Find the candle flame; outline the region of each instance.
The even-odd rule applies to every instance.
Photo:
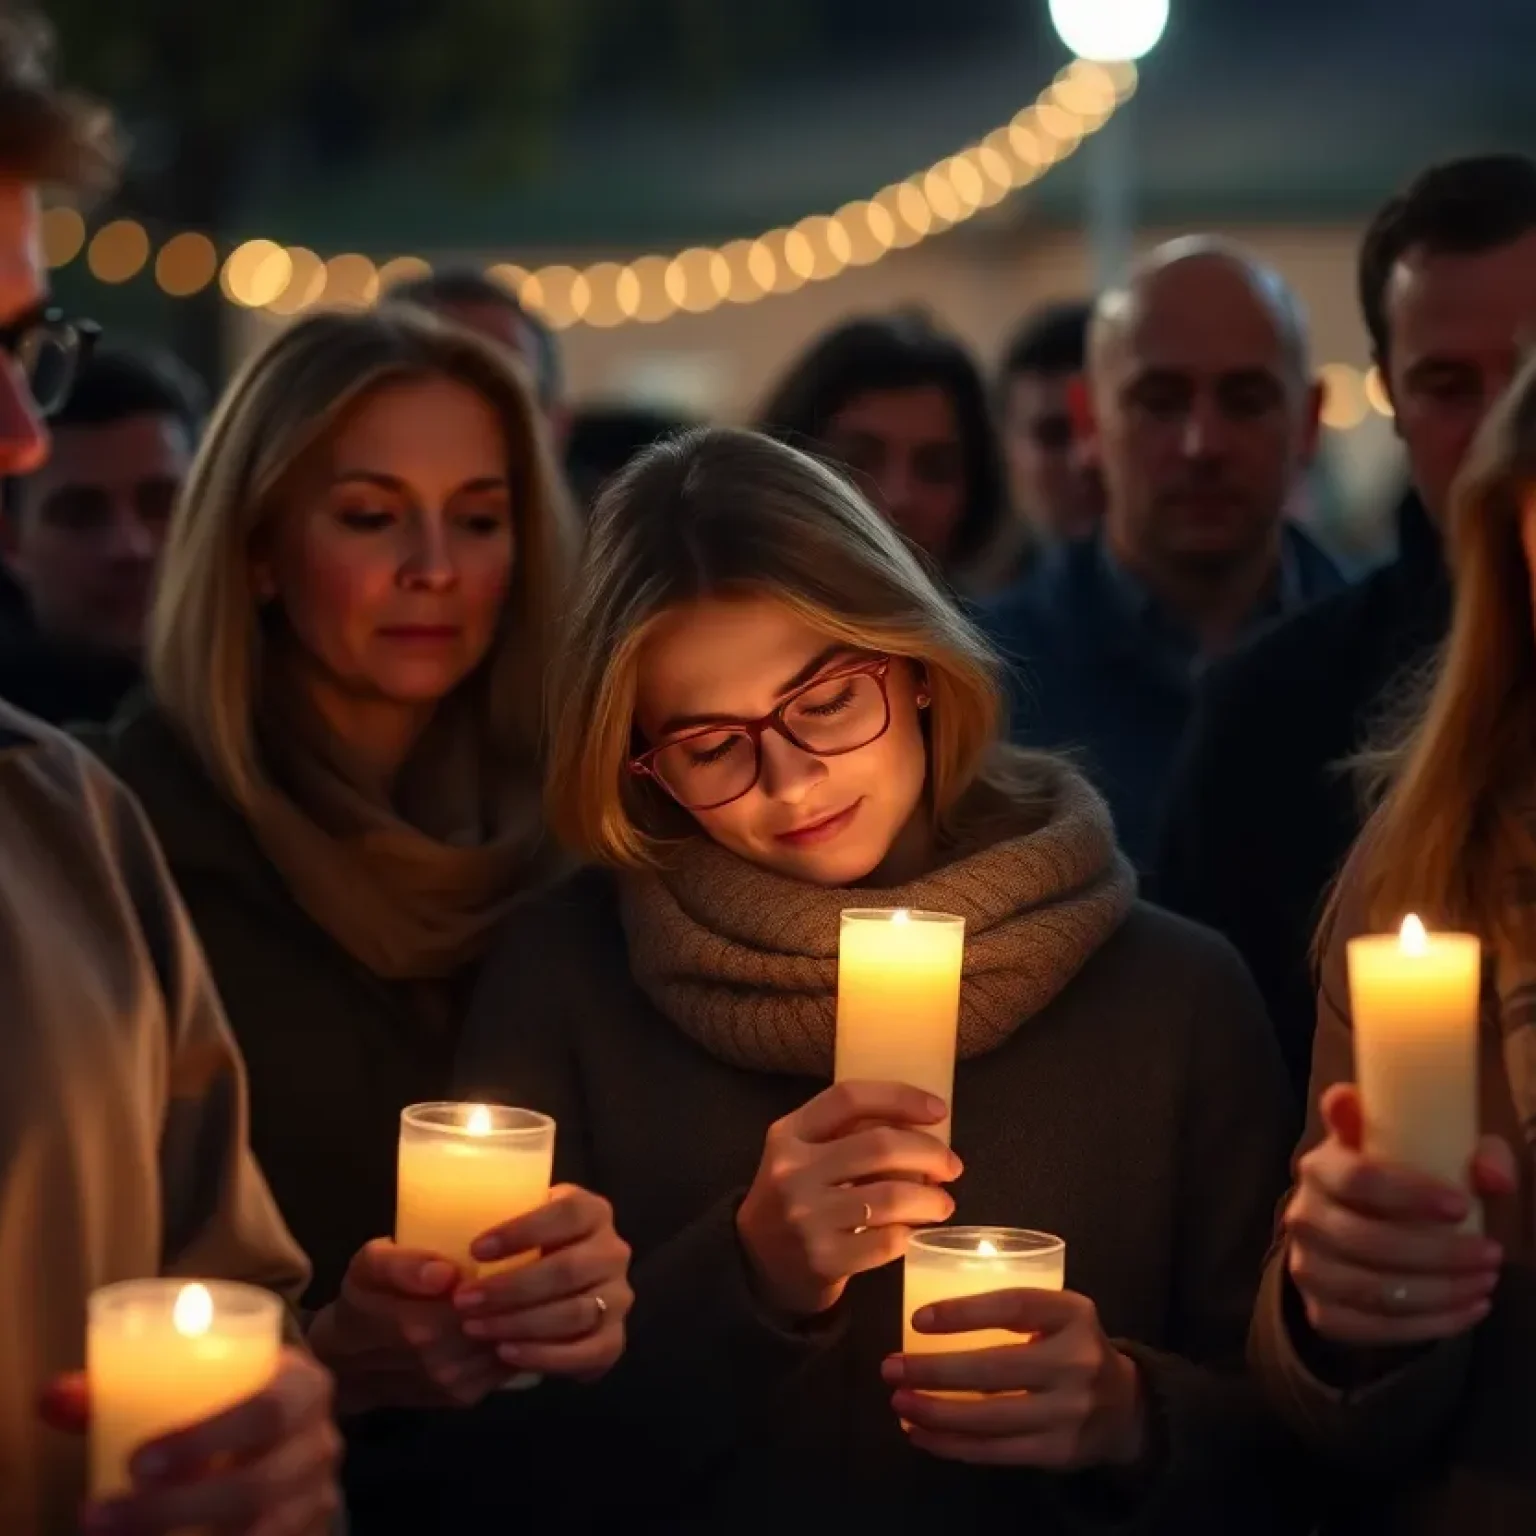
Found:
[[[181,1289],[174,1304],[172,1316],[173,1326],[178,1333],[187,1337],[196,1337],[207,1333],[213,1322],[214,1309],[211,1295],[207,1287],[199,1283],[190,1283]]]
[[[891,922],[899,924],[906,924],[909,920],[909,915],[907,909],[894,909],[891,914]]]
[[[468,1134],[476,1136],[489,1135],[493,1128],[490,1110],[486,1106],[478,1105],[471,1108],[467,1118],[465,1128]]]
[[[977,1252],[978,1256],[991,1258],[998,1256],[998,1250],[989,1239],[983,1238],[978,1243]]]
[[[1408,956],[1421,957],[1427,953],[1428,945],[1426,930],[1421,920],[1416,915],[1410,914],[1403,921],[1400,932],[1400,950]]]

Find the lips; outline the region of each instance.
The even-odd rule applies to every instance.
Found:
[[[413,626],[393,626],[380,629],[378,633],[384,638],[394,640],[434,642],[443,642],[457,639],[461,631],[457,626],[447,625],[417,625]]]
[[[851,823],[862,802],[862,798],[843,809],[820,817],[789,830],[775,834],[776,840],[796,847],[807,847],[835,838]]]

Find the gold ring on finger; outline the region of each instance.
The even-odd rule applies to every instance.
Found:
[[[862,1221],[852,1229],[853,1235],[861,1235],[868,1231],[873,1219],[873,1210],[871,1205],[867,1200],[863,1202]]]

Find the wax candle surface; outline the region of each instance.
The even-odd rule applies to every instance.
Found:
[[[533,1261],[534,1253],[485,1264],[473,1260],[469,1247],[478,1236],[547,1202],[550,1188],[555,1129],[552,1119],[531,1111],[488,1105],[428,1104],[409,1107],[403,1112],[399,1148],[396,1242],[401,1246],[443,1255],[472,1277]]]
[[[896,910],[848,910],[841,914],[835,1064],[835,1079],[904,1082],[952,1102],[964,940],[964,919],[949,914]],[[951,1131],[948,1117],[931,1131],[947,1142]]]
[[[1464,934],[1427,934],[1417,918],[1409,916],[1399,934],[1351,939],[1347,951],[1357,1079],[1365,1118],[1365,1146],[1371,1157],[1402,1164],[1465,1187],[1478,1135],[1477,1052],[1482,950],[1476,937]]]
[[[1065,1275],[1065,1243],[1051,1234],[1006,1228],[958,1227],[929,1229],[912,1233],[904,1264],[904,1353],[971,1351],[1022,1343],[1025,1336],[1008,1329],[981,1329],[958,1334],[920,1333],[912,1325],[912,1316],[923,1307],[944,1300],[1015,1289],[1063,1290]]]
[[[91,1404],[90,1439],[91,1491],[98,1498],[130,1492],[129,1459],[145,1442],[203,1420],[259,1392],[272,1381],[278,1366],[283,1308],[278,1296],[254,1287],[218,1282],[203,1283],[155,1279],[125,1282],[96,1291],[88,1302],[87,1359]]]

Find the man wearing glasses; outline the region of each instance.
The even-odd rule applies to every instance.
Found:
[[[192,932],[138,805],[85,751],[28,717],[0,704],[0,1142],[0,1532],[50,1535],[80,1530],[83,1457],[76,1429],[90,1414],[82,1378],[86,1296],[105,1283],[158,1274],[248,1281],[297,1295],[306,1265],[286,1232],[248,1149],[242,1068]],[[63,399],[92,333],[48,306],[40,251],[39,185],[98,186],[112,169],[110,122],[51,87],[41,31],[7,11],[0,35],[0,476],[29,475],[48,455],[47,411]],[[132,1492],[85,1511],[86,1531],[324,1531],[336,1505],[329,1379],[308,1358],[289,1350],[271,1387],[229,1411],[139,1451]],[[39,1419],[40,1394],[52,1426]]]

